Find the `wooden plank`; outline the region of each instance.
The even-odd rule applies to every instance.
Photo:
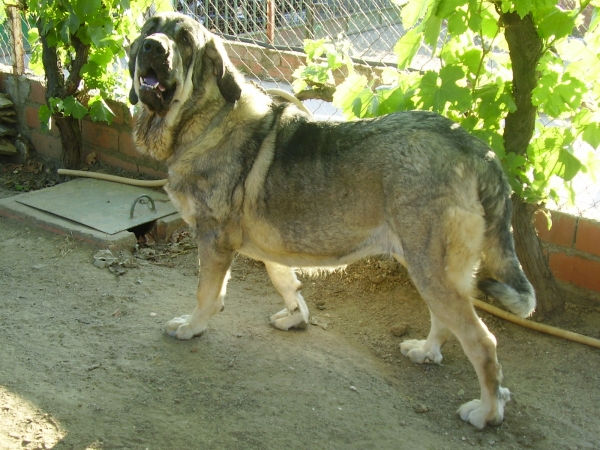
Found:
[[[0,138],[0,155],[6,155],[10,156],[16,154],[17,152],[17,148],[5,138]]]

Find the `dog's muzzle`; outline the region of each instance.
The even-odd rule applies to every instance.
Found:
[[[173,69],[170,64],[171,58],[168,40],[164,37],[153,35],[146,38],[143,43],[137,56],[137,61],[139,81],[140,85],[139,90],[139,99],[151,110],[160,115],[165,114],[168,110],[170,104],[174,96],[176,88],[176,84],[171,79]]]

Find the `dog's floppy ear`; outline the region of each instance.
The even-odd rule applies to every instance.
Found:
[[[134,89],[135,77],[135,71],[137,55],[139,45],[140,37],[133,41],[130,47],[129,52],[129,64],[128,64],[130,75],[132,78],[132,86],[129,93],[129,100],[132,105],[136,105],[139,100],[138,96]]]
[[[213,74],[216,78],[217,85],[221,94],[228,102],[233,103],[240,99],[241,93],[241,89],[240,85],[237,81],[234,73],[229,67],[229,62],[224,49],[221,43],[213,39],[209,39],[206,44],[202,62],[204,67],[212,67]]]

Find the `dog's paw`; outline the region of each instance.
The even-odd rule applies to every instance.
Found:
[[[308,324],[308,315],[303,313],[299,308],[291,313],[290,313],[287,308],[271,316],[270,323],[276,328],[281,330],[286,331],[292,328],[304,329]]]
[[[178,339],[183,340],[188,340],[203,333],[205,329],[195,330],[190,323],[192,315],[185,315],[180,317],[175,318],[170,321],[165,325],[165,329],[166,333]]]
[[[507,388],[499,387],[499,393],[497,407],[495,410],[491,410],[489,406],[484,404],[481,400],[476,399],[461,405],[457,412],[462,420],[469,423],[478,429],[482,429],[488,424],[496,427],[502,423],[504,416],[504,406],[506,402],[510,400],[510,392]]]
[[[443,358],[439,348],[427,348],[425,340],[406,340],[400,344],[401,353],[405,356],[408,356],[412,362],[417,364],[430,363],[441,364],[442,358]]]

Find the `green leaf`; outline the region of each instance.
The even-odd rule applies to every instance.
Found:
[[[402,88],[398,87],[385,97],[379,104],[379,108],[378,113],[382,115],[388,114],[393,112],[406,110],[406,94]]]
[[[467,12],[460,10],[454,14],[449,17],[447,22],[448,32],[453,35],[460,35],[467,31],[468,27],[467,18]]]
[[[600,123],[588,123],[585,127],[582,135],[582,139],[596,149],[600,146]]]
[[[422,77],[420,81],[419,88],[419,93],[420,103],[419,108],[426,110],[437,110],[437,108],[434,108],[437,92],[439,88],[438,83],[439,78],[437,73],[433,71],[427,71]]]
[[[110,49],[105,47],[94,52],[89,56],[89,61],[96,63],[99,67],[104,67],[112,63],[114,58],[114,54]]]
[[[582,164],[580,160],[568,149],[561,149],[558,160],[559,166],[560,168],[557,174],[566,181],[571,181],[582,168]]]
[[[423,37],[422,31],[415,29],[411,29],[397,41],[394,47],[394,52],[398,57],[398,69],[405,69],[410,64],[417,53],[421,45]]]
[[[469,11],[469,22],[468,20],[469,29],[475,32],[475,33],[479,33],[481,30],[481,26],[483,22],[481,15],[478,11]]]
[[[38,115],[41,125],[42,131],[47,132],[49,131],[50,118],[51,118],[52,113],[50,109],[49,109],[47,105],[41,105],[38,110]]]
[[[521,155],[518,155],[513,152],[508,152],[501,161],[506,173],[510,175],[508,179],[511,186],[515,192],[520,193],[523,191],[523,184],[521,180],[526,177],[526,175],[523,169],[528,161]]]
[[[470,72],[474,74],[478,71],[482,61],[483,53],[480,48],[473,48],[468,50],[459,56],[459,60],[466,66],[467,66]]]
[[[416,1],[411,1],[404,5],[402,9],[400,14],[403,26],[407,29],[414,27],[420,20],[424,18],[430,6],[433,4],[434,0],[418,0]]]
[[[115,116],[115,115],[111,109],[106,103],[102,97],[98,96],[90,100],[89,105],[89,110],[91,119],[95,122],[100,121],[105,121],[111,124]]]
[[[53,97],[48,100],[49,105],[52,109],[52,112],[62,112],[64,109],[63,101],[61,98]]]
[[[77,16],[85,20],[90,16],[96,15],[101,10],[102,4],[101,0],[70,0],[74,11]]]
[[[443,111],[446,103],[451,103],[456,110],[460,111],[468,108],[471,104],[471,99],[470,90],[466,87],[457,85],[457,81],[464,80],[464,72],[461,66],[457,65],[446,65],[440,71],[439,76],[441,80],[441,84],[439,90],[436,94],[436,105],[435,109],[440,112]]]
[[[468,0],[440,0],[437,6],[435,13],[436,16],[443,19],[450,17],[453,14],[460,8],[466,4],[467,4]]]
[[[312,40],[308,39],[304,41],[304,49],[306,53],[309,60],[311,60],[321,57],[325,52],[325,45],[328,41],[326,39]]]
[[[514,5],[514,9],[520,17],[521,19],[523,18],[531,11],[533,4],[532,0],[513,0]]]
[[[425,43],[429,45],[434,49],[436,48],[438,41],[441,29],[442,19],[432,14],[425,23],[424,28],[424,39]]]
[[[65,29],[65,33],[69,36],[75,34],[81,25],[81,23],[80,19],[77,15],[73,14],[70,14],[66,19],[65,24],[64,22]],[[67,37],[66,41],[70,40]]]
[[[574,15],[570,12],[564,11],[557,7],[555,7],[541,13],[541,17],[536,17],[536,23],[539,36],[543,39],[549,39],[552,37],[559,39],[569,35],[573,30],[575,26],[575,22]]]
[[[72,96],[67,96],[63,101],[65,115],[70,115],[77,119],[81,119],[86,116],[88,112],[87,108],[76,99]]]
[[[333,97],[333,104],[344,112],[344,114],[351,116],[354,106],[354,101],[365,89],[368,83],[367,78],[363,75],[359,75],[355,73],[351,73],[337,88]]]
[[[487,10],[482,12],[482,16],[481,31],[483,36],[490,38],[494,38],[498,34],[499,30],[499,24],[498,26],[499,19],[497,15],[498,14],[494,15]]]
[[[573,77],[568,73],[561,74],[557,72],[547,72],[539,81],[532,94],[532,102],[535,106],[539,106],[550,116],[556,118],[560,117],[564,113],[574,111],[580,107],[586,90],[585,84]]]

